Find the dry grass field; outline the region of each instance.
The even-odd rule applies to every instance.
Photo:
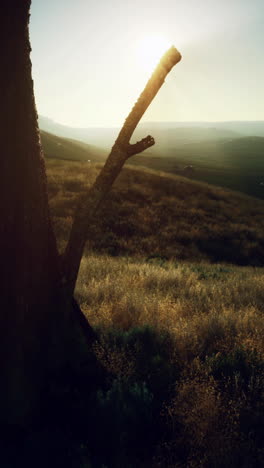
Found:
[[[160,264],[155,260],[147,262],[130,258],[115,258],[103,255],[101,256],[92,254],[83,259],[76,290],[76,295],[91,324],[118,327],[124,330],[148,324],[158,330],[165,330],[171,333],[175,339],[179,352],[183,354],[182,358],[204,357],[213,353],[232,351],[236,346],[256,349],[264,357],[264,344],[263,340],[264,330],[264,272],[262,268],[226,266],[218,264],[214,265],[187,263],[175,263],[171,261]]]
[[[78,429],[78,458],[82,453],[83,464],[77,466],[120,468],[224,468],[259,468],[264,466],[263,433],[264,427],[264,282],[263,201],[179,177],[128,167],[122,173],[90,228],[86,253],[82,261],[75,294],[87,318],[99,335],[94,350],[99,363],[107,372],[107,380],[96,380],[94,393],[88,397],[86,389],[91,374],[74,357],[73,388],[59,392],[59,405],[65,404],[65,414]],[[68,237],[74,210],[100,169],[99,165],[49,160],[47,164],[50,200],[59,246],[63,250]],[[62,439],[64,444],[65,436],[62,428]]]

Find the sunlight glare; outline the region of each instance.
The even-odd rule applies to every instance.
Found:
[[[173,45],[166,37],[157,35],[153,35],[151,36],[146,36],[140,41],[139,48],[139,54],[141,65],[149,72],[153,71],[155,67],[158,63],[163,54]]]

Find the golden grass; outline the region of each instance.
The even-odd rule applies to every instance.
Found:
[[[160,265],[129,257],[115,258],[104,255],[91,254],[83,259],[76,289],[76,295],[91,324],[106,332],[114,328],[128,330],[142,329],[147,324],[157,336],[169,336],[171,341],[167,362],[170,369],[181,368],[181,376],[171,387],[171,396],[169,401],[164,397],[160,419],[165,422],[170,435],[166,441],[160,441],[157,460],[154,455],[153,467],[186,468],[203,468],[229,466],[241,466],[241,459],[248,457],[249,463],[244,466],[252,466],[251,461],[256,455],[261,464],[264,459],[264,451],[258,448],[259,427],[253,424],[263,424],[263,370],[264,346],[263,338],[264,330],[264,272],[262,268],[240,267],[220,264],[164,262]],[[139,359],[144,366],[144,357],[126,348],[121,349],[109,346],[107,340],[98,347],[97,355],[102,364],[119,379],[129,379],[135,374]],[[214,362],[221,365],[220,374],[214,373]],[[249,430],[243,419],[246,413],[250,419]],[[163,373],[159,371],[158,382],[162,382]],[[146,366],[152,366],[152,360],[146,362]],[[252,441],[250,433],[254,434]]]
[[[141,382],[153,400],[159,402],[155,421],[166,426],[167,439],[158,441],[157,452],[152,448],[153,468],[197,468],[250,466],[254,456],[263,467],[264,457],[260,435],[263,423],[264,293],[264,269],[251,266],[235,266],[230,262],[263,265],[264,243],[263,202],[244,196],[177,177],[128,169],[121,174],[111,194],[105,202],[97,219],[90,228],[87,252],[82,261],[75,294],[91,325],[97,327],[100,339],[94,350],[98,359],[114,378],[107,399],[120,411],[120,401],[129,404],[121,390],[129,382]],[[48,167],[50,201],[54,223],[61,249],[65,246],[78,200],[95,178],[100,168],[92,165],[49,161]],[[148,329],[152,340],[161,339],[158,349],[153,348],[143,331]],[[134,334],[134,345],[127,346],[126,337]],[[111,333],[122,338],[119,344],[111,339]],[[117,466],[128,466],[126,460]],[[153,423],[146,429],[152,431]],[[112,255],[106,254],[110,247]],[[250,420],[245,424],[245,415]],[[141,408],[145,408],[144,397]],[[218,258],[221,262],[211,263]]]
[[[83,259],[76,290],[77,296],[92,325],[104,324],[124,328],[145,324],[168,330],[174,334],[178,347],[187,356],[201,356],[222,350],[228,351],[238,345],[256,349],[263,354],[264,275],[261,268],[228,266],[205,263],[219,253],[225,257],[225,247],[229,248],[229,253],[237,249],[238,262],[244,254],[244,261],[250,262],[252,251],[261,264],[262,258],[260,254],[263,248],[263,202],[245,196],[181,178],[152,171],[136,170],[130,168],[123,171],[100,213],[100,218],[96,220],[89,233],[88,247],[95,250]],[[50,200],[53,217],[61,248],[65,246],[72,221],[72,217],[79,198],[93,182],[101,165],[48,160],[48,171]],[[116,258],[101,253],[112,245]],[[191,264],[181,258],[191,260],[196,259]],[[123,251],[129,256],[120,257]],[[172,260],[167,261],[164,253]],[[155,254],[162,256],[155,258]]]
[[[222,265],[195,264],[167,262],[162,266],[128,258],[115,258],[93,254],[83,259],[76,289],[76,296],[92,325],[109,325],[125,329],[146,324],[159,329],[165,329],[172,333],[179,351],[186,357],[203,356],[216,352],[229,351],[238,346],[257,349],[260,353],[264,353],[263,335],[264,331],[264,273],[262,269],[249,267],[226,267]]]

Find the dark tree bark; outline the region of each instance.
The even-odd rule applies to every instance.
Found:
[[[102,200],[111,187],[127,158],[154,144],[153,137],[148,137],[132,146],[129,141],[138,122],[162,84],[168,72],[180,59],[180,55],[174,47],[166,53],[128,117],[118,137],[106,163],[94,186],[89,193],[84,207],[77,211],[62,268],[59,257],[49,211],[45,165],[40,142],[31,71],[29,35],[28,31],[30,0],[2,0],[0,8],[0,49],[1,63],[0,86],[1,105],[0,110],[0,174],[1,182],[0,211],[1,215],[0,228],[0,282],[1,286],[0,305],[0,424],[24,424],[33,413],[44,381],[51,367],[59,367],[65,360],[65,350],[71,338],[72,329],[82,331],[89,346],[94,339],[94,334],[73,297],[73,293],[90,221]]]
[[[58,319],[55,315],[55,304],[60,301],[60,289],[59,258],[49,213],[45,167],[39,135],[31,74],[30,47],[28,29],[30,0],[6,0],[0,3],[0,49],[1,53],[0,94],[1,98],[0,119],[1,144],[0,149],[1,206],[0,243],[1,254],[0,275],[1,292],[0,297],[0,331],[1,386],[0,390],[2,394],[0,412],[2,418],[18,420],[20,410],[22,418],[28,412],[31,401],[33,374],[35,382],[40,379],[44,356],[48,353],[52,329]]]

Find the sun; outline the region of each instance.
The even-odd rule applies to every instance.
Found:
[[[139,55],[140,61],[143,67],[149,71],[152,71],[158,63],[163,54],[172,46],[171,42],[164,36],[154,34],[156,35],[150,35],[143,37],[139,44],[138,43]]]

